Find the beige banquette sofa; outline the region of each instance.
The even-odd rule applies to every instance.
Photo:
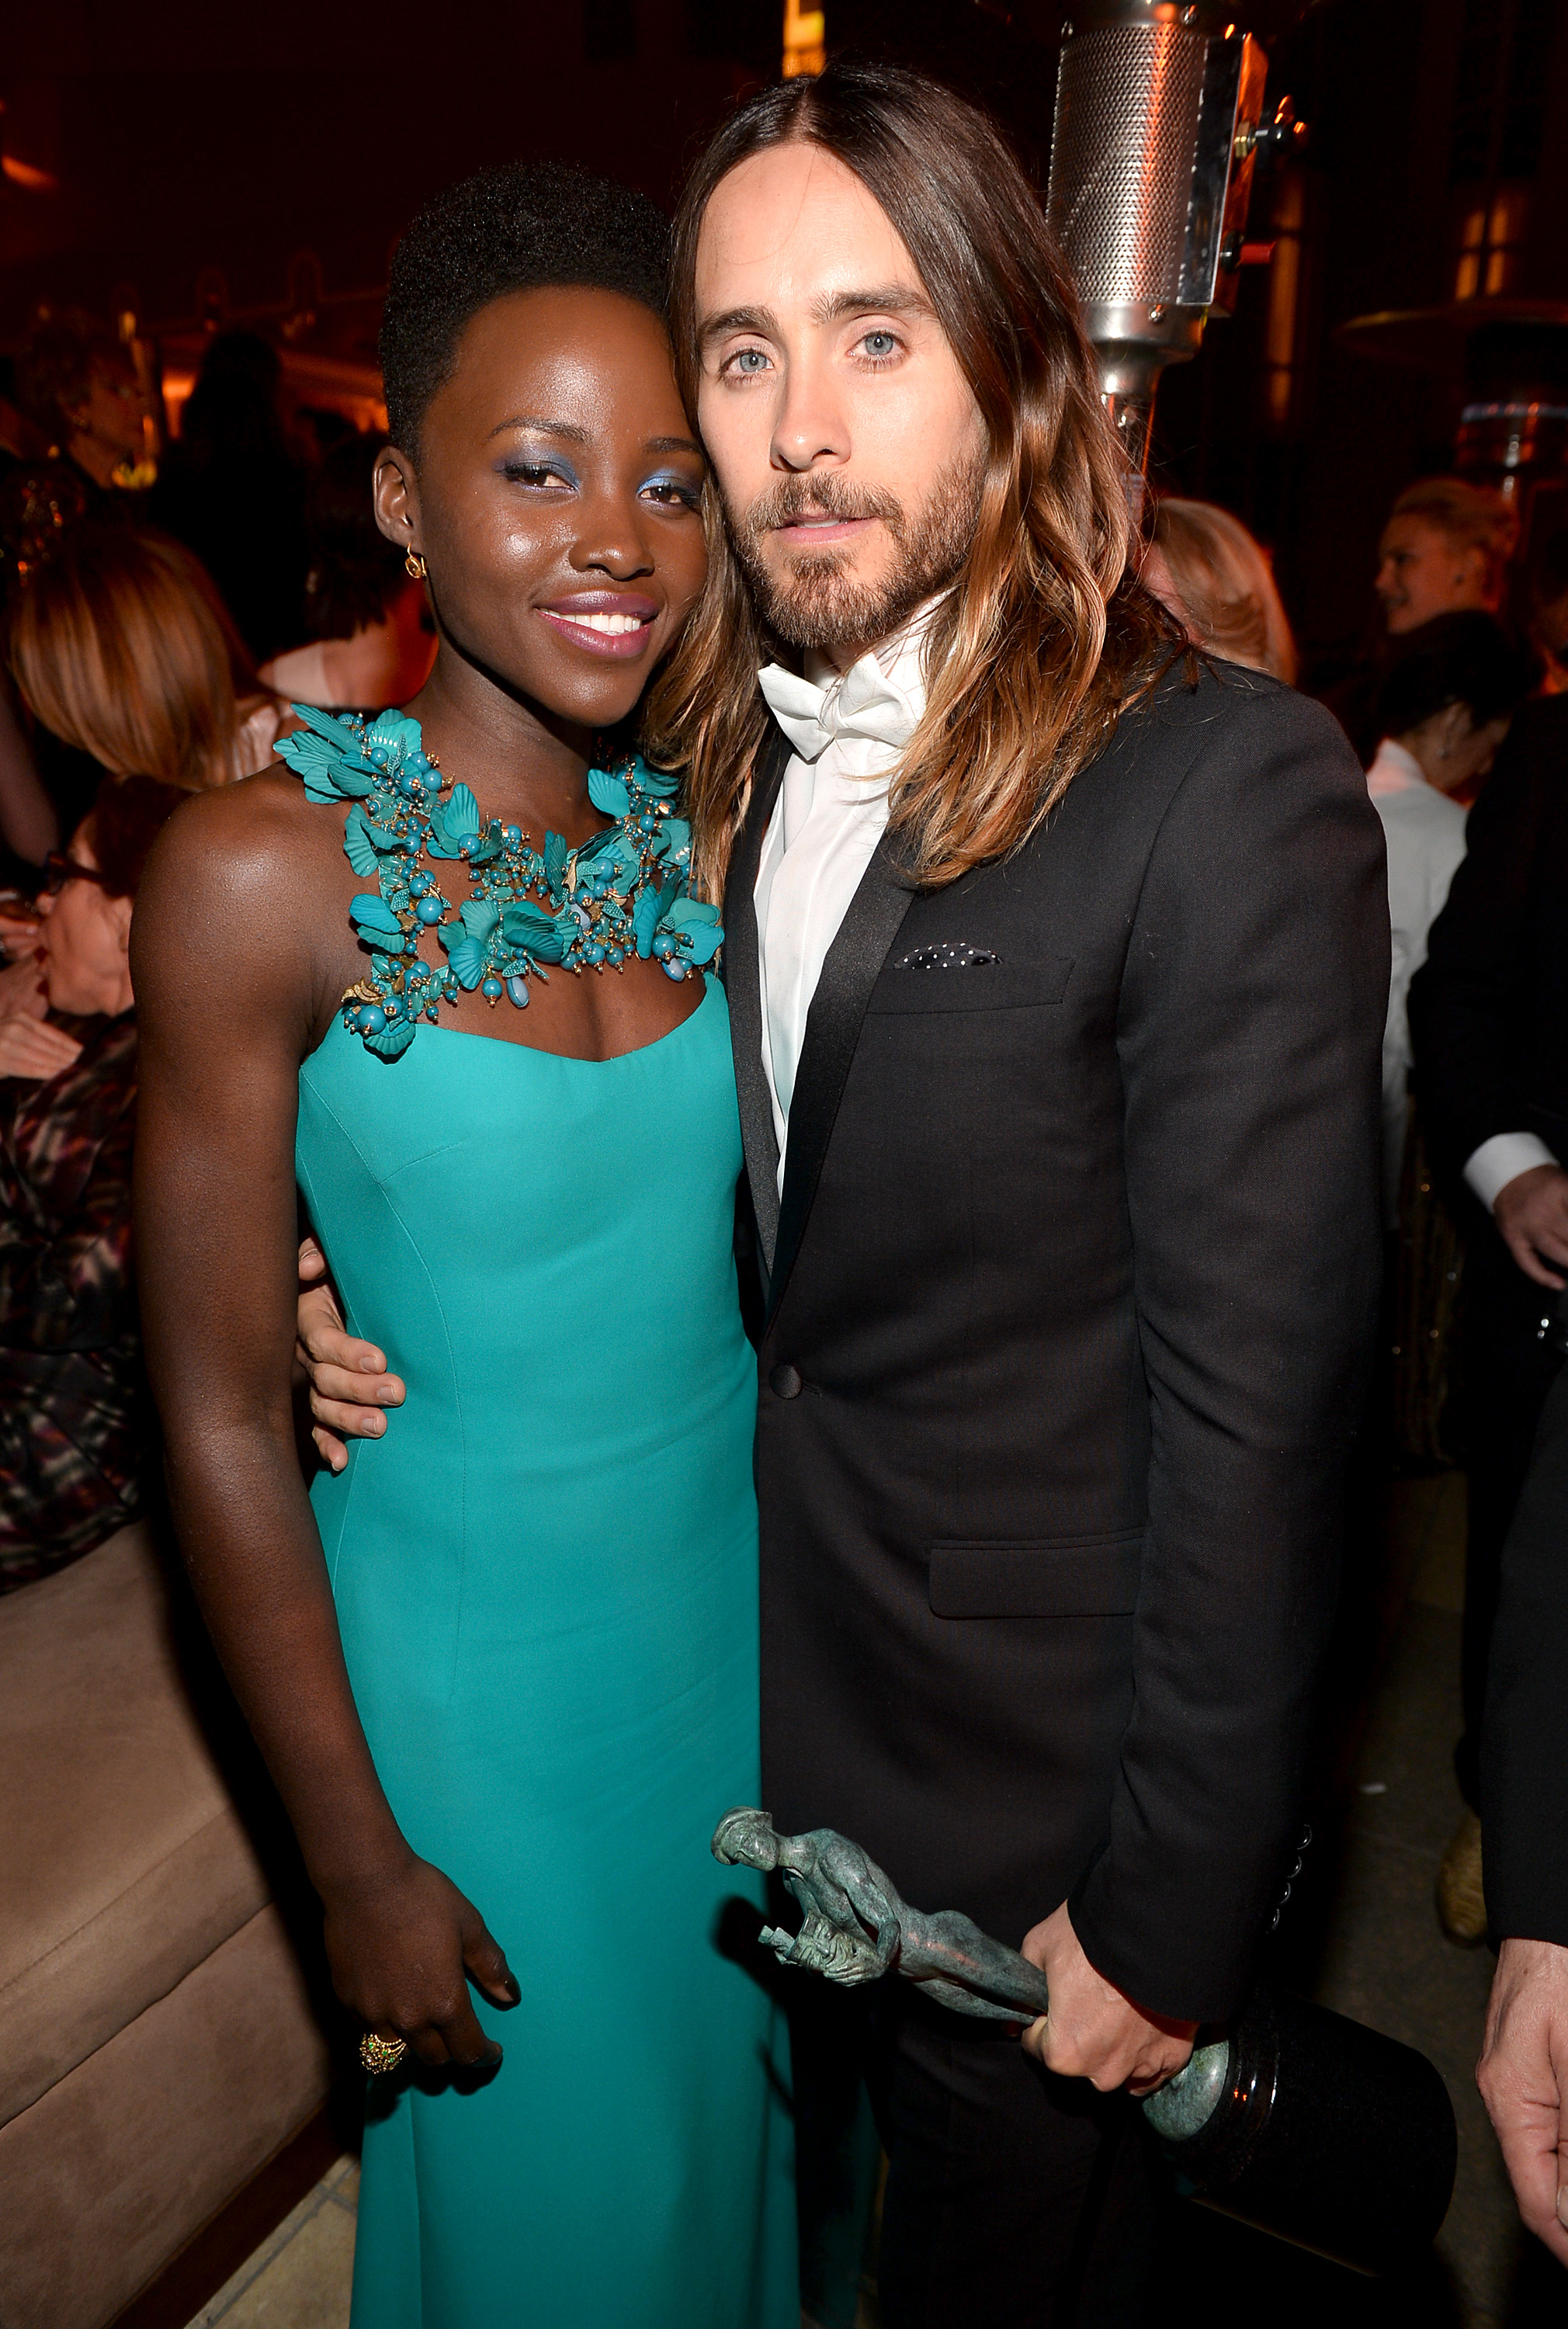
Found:
[[[223,1698],[183,1595],[146,1528],[136,1526],[55,1576],[0,1598],[0,2329],[104,2329],[146,2292],[318,2112],[328,2088],[328,2048],[268,1875],[226,1777],[228,1730],[208,1711]]]

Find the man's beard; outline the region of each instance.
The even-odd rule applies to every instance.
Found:
[[[766,622],[779,636],[802,648],[855,647],[864,651],[893,635],[920,606],[947,588],[962,570],[973,540],[984,470],[983,457],[957,460],[939,474],[923,505],[911,519],[896,495],[855,484],[830,472],[785,478],[730,523],[734,548]],[[852,552],[842,549],[811,550],[807,535],[798,550],[786,551],[782,572],[772,571],[764,561],[763,543],[775,528],[807,513],[848,520],[879,519],[887,524],[894,546],[891,566],[880,583],[870,585],[852,578]]]

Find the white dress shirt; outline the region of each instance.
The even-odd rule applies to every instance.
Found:
[[[1464,1178],[1483,1204],[1490,1211],[1503,1187],[1521,1174],[1542,1164],[1554,1164],[1560,1162],[1549,1146],[1535,1134],[1523,1131],[1497,1134],[1480,1145],[1464,1166]]]
[[[1411,978],[1425,958],[1430,925],[1441,910],[1463,849],[1464,813],[1427,783],[1415,759],[1390,739],[1383,740],[1368,773],[1368,789],[1384,820],[1387,845],[1393,945],[1393,980],[1384,1049],[1385,1202],[1396,1206],[1405,1117],[1404,1094],[1411,1061],[1405,1000]],[[1464,1166],[1464,1179],[1489,1212],[1503,1186],[1527,1170],[1559,1161],[1545,1142],[1526,1130],[1494,1135],[1474,1151]]]
[[[1416,759],[1390,739],[1383,740],[1367,774],[1368,789],[1385,833],[1392,946],[1391,984],[1383,1048],[1383,1186],[1385,1224],[1395,1227],[1406,1127],[1408,1080],[1412,1061],[1407,1010],[1409,982],[1426,958],[1430,927],[1445,902],[1451,879],[1465,853],[1466,811],[1428,782]]]
[[[925,693],[922,649],[934,600],[876,653],[863,655],[841,679],[822,656],[807,654],[805,678],[770,665],[758,675],[763,693],[793,748],[763,846],[755,891],[762,1004],[762,1048],[780,1154],[779,1185],[782,1193],[789,1114],[809,1010],[827,953],[887,824],[889,775],[924,712]]]

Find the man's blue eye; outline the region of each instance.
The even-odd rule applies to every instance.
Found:
[[[864,344],[873,356],[881,356],[892,354],[897,345],[895,335],[886,330],[869,333],[865,337]]]
[[[737,369],[743,371],[760,370],[767,363],[764,352],[755,349],[744,349],[738,353],[736,361]]]

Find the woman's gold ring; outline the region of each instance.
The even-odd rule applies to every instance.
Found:
[[[371,2074],[382,2074],[394,2070],[408,2051],[406,2041],[400,2038],[388,2039],[368,2031],[360,2043],[360,2057],[364,2069]]]

